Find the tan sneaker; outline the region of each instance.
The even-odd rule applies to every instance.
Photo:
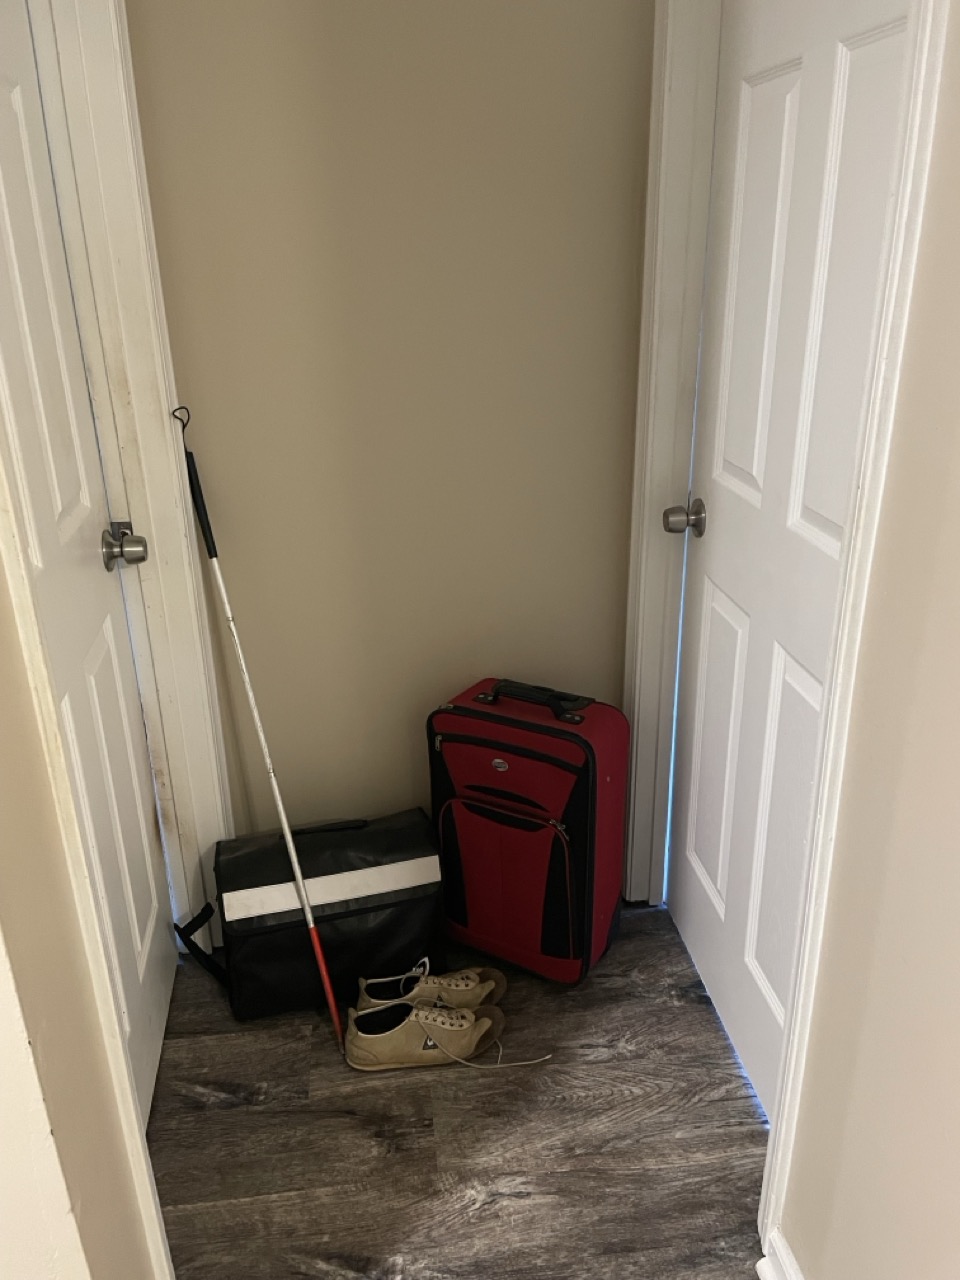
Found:
[[[414,1005],[406,1001],[397,1001],[362,1011],[350,1009],[345,1040],[345,1059],[352,1068],[363,1071],[376,1071],[467,1062],[500,1038],[505,1022],[503,1012],[495,1006],[481,1006],[474,1010],[447,1009],[426,1004]]]
[[[505,975],[495,968],[473,967],[443,974],[430,974],[428,960],[423,960],[406,974],[380,979],[359,979],[358,1012],[397,1001],[441,1003],[452,1008],[475,1009],[482,1005],[497,1005],[505,993],[507,982]]]

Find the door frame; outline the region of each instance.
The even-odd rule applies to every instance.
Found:
[[[688,498],[699,348],[700,309],[705,263],[722,0],[656,0],[639,368],[624,679],[624,708],[632,725],[656,726],[656,732],[632,734],[624,896],[630,901],[659,904],[665,899],[667,822],[672,767],[675,694],[685,539],[663,535],[661,510]]]
[[[664,901],[683,556],[659,526],[662,507],[688,499],[710,180],[710,166],[719,39],[719,0],[657,0],[650,170],[632,522],[624,705],[632,724],[650,726],[646,744],[637,742],[631,771],[626,888],[628,899]],[[795,1145],[823,939],[852,700],[870,574],[879,523],[931,153],[950,0],[917,0],[908,31],[909,102],[897,194],[889,229],[890,265],[875,347],[856,502],[843,561],[839,617],[826,686],[816,808],[797,968],[787,1014],[778,1108],[771,1121],[759,1214],[763,1258],[757,1268],[764,1280],[799,1280],[800,1274],[783,1233],[782,1214]],[[711,95],[696,92],[712,64]]]

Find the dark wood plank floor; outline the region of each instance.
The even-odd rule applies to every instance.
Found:
[[[506,1058],[554,1055],[545,1065],[490,1072],[458,1066],[367,1075],[350,1071],[336,1052],[328,1024],[309,1014],[250,1024],[236,1024],[208,976],[187,961],[177,977],[148,1136],[178,1280],[280,1280],[284,1277],[388,1280],[755,1280],[757,1207],[767,1134],[765,1123],[673,925],[664,912],[632,910],[608,956],[579,988],[561,988],[508,968]]]

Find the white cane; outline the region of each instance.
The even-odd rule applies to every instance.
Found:
[[[219,562],[216,544],[205,503],[198,471],[193,453],[186,448],[185,431],[190,419],[189,409],[181,405],[172,415],[183,427],[184,445],[191,497],[236,654],[244,686],[260,745],[294,878],[297,893],[308,931],[326,999],[339,1045],[343,1048],[343,1030],[322,945],[305,886],[298,856],[273,764]]]

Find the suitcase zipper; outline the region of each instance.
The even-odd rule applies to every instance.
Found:
[[[580,773],[581,767],[570,762],[522,747],[511,744],[456,734],[446,734],[436,733],[434,737],[434,750],[440,752],[444,741],[484,747],[551,765],[573,773]]]

